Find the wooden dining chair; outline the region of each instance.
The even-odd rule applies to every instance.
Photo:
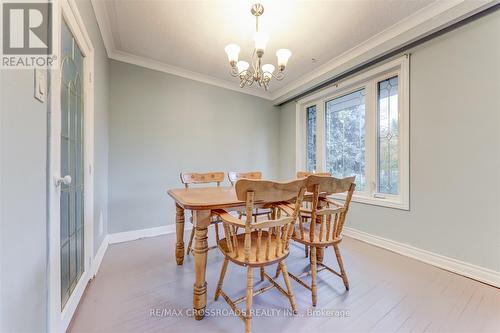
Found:
[[[271,181],[242,179],[236,182],[235,188],[238,200],[245,201],[246,216],[243,220],[235,217],[224,210],[214,211],[222,219],[225,238],[219,241],[219,248],[225,257],[215,295],[215,301],[221,295],[235,312],[245,323],[245,332],[250,332],[251,310],[253,297],[275,287],[289,300],[292,310],[296,313],[296,305],[284,260],[289,254],[288,243],[293,231],[305,190],[305,179],[297,180],[287,183],[280,183]],[[246,295],[232,301],[222,289],[224,279],[229,261],[241,266],[247,267]],[[283,273],[283,277],[286,287],[286,291],[270,276],[265,272],[264,267],[277,263]],[[252,213],[257,204],[272,208],[272,219],[256,222],[252,217]],[[260,268],[260,278],[262,282],[266,278],[271,284],[253,292],[253,268]],[[246,307],[244,313],[236,306],[246,300]],[[246,232],[239,234],[235,233],[234,228],[243,228]],[[295,199],[295,203],[288,205],[289,201]]]
[[[306,178],[311,175],[324,176],[331,176],[331,173],[329,172],[317,172],[301,171],[297,171],[296,176],[298,178]]]
[[[250,179],[257,180],[262,179],[262,172],[258,171],[248,172],[237,172],[231,171],[233,172],[228,172],[228,179],[233,187],[237,181],[241,179]],[[270,209],[255,208],[252,214],[256,222],[259,216],[267,216],[269,220],[271,217],[271,213]],[[239,219],[246,214],[245,209],[238,212]]]
[[[203,185],[214,183],[218,186],[224,181],[225,172],[213,172],[203,173],[185,172],[180,172],[180,177],[181,181],[184,185],[186,189],[193,185],[200,184],[205,184]],[[194,237],[195,231],[194,225],[193,226],[187,248],[186,253],[188,256],[192,251],[192,245]],[[216,243],[220,242],[219,241],[219,234],[218,225],[217,223],[221,221],[215,217],[211,220],[215,227],[215,231]],[[193,218],[191,213],[190,222],[193,223]],[[213,249],[217,247],[216,245],[209,248],[209,249]]]
[[[302,274],[298,276],[288,273],[293,279],[303,286],[311,291],[312,297],[312,304],[316,307],[317,299],[317,272],[327,270],[336,275],[342,278],[346,290],[349,290],[349,285],[342,258],[339,249],[339,245],[342,240],[342,232],[352,196],[355,188],[355,177],[351,177],[340,179],[332,177],[312,175],[306,179],[307,187],[307,191],[312,193],[312,214],[307,224],[301,218],[291,238],[295,241],[310,247],[311,251],[309,258],[310,260],[310,271]],[[333,247],[340,271],[340,273],[322,262],[318,262],[316,255],[317,249],[330,247],[329,246]],[[342,204],[327,197],[332,194],[341,193],[347,193],[344,203]],[[312,279],[311,285],[306,284],[301,278],[310,274]],[[278,267],[276,274],[276,278],[280,272]]]
[[[308,201],[304,200],[302,209],[301,210],[300,218],[304,220],[312,218],[311,217],[311,201]],[[300,179],[301,178],[306,178],[311,175],[324,176],[332,176],[330,172],[317,172],[301,171],[297,171],[296,176],[296,178]],[[307,258],[309,254],[309,247],[306,245],[304,245],[304,249],[305,257]]]

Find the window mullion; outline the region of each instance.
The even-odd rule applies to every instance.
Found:
[[[325,132],[325,109],[324,104],[325,104],[323,100],[318,100],[316,104],[316,108],[317,112],[316,114],[317,118],[316,139],[316,162],[317,172],[324,172],[326,169]]]
[[[366,191],[371,197],[376,191],[377,153],[377,105],[376,82],[373,80],[368,82],[366,86],[365,121],[365,167],[366,187]]]

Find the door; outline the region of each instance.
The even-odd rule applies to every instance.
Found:
[[[93,246],[93,100],[94,93],[91,80],[93,65],[93,48],[75,4],[73,1],[62,0],[54,2],[55,10],[53,28],[54,54],[58,60],[58,66],[50,69],[50,127],[49,146],[48,204],[49,226],[48,238],[49,248],[49,309],[48,332],[65,332],[88,282],[93,275],[92,260],[94,251]]]
[[[60,164],[61,172],[64,176],[60,182],[60,245],[61,267],[61,308],[63,308],[74,290],[84,270],[84,177],[83,171],[84,167],[84,157],[83,153],[84,141],[83,131],[84,127],[84,120],[83,113],[84,107],[82,77],[83,73],[83,55],[73,35],[64,20],[61,27],[61,87],[60,91],[61,119],[61,135]]]

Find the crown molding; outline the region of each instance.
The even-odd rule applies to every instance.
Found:
[[[478,0],[474,1],[462,0],[436,1],[432,3],[351,49],[330,60],[316,69],[304,75],[273,92],[267,92],[250,89],[241,89],[235,82],[224,80],[175,66],[148,58],[139,56],[119,50],[115,46],[112,34],[112,30],[107,15],[104,1],[91,0],[103,41],[109,58],[166,73],[247,94],[270,100],[275,104],[280,104],[306,90],[311,89],[333,77],[377,57],[388,53],[402,46],[429,35],[499,3],[499,0]]]
[[[412,42],[436,32],[499,3],[499,0],[479,0],[475,1],[461,0],[451,0],[449,1],[436,1],[409,16],[340,55],[330,60],[313,71],[304,75],[272,93],[272,99],[275,104],[280,104],[298,94],[314,87],[346,71]]]
[[[109,58],[119,61],[135,65],[157,71],[204,83],[207,84],[259,97],[264,99],[271,100],[271,95],[262,91],[251,89],[242,90],[236,82],[234,82],[223,80],[210,76],[191,71],[175,66],[169,65],[165,63],[125,52],[121,51],[113,51],[108,54]]]

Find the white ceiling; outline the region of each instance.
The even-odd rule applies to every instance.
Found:
[[[110,57],[121,60],[135,58],[134,62],[157,68],[166,65],[166,71],[222,86],[239,89],[238,80],[229,74],[229,67],[224,49],[227,44],[233,42],[241,46],[240,59],[249,61],[253,46],[252,38],[255,27],[255,19],[250,13],[250,7],[256,0],[155,1],[125,0],[93,0],[94,7]],[[472,12],[471,2],[455,0],[361,0],[330,1],[260,0],[266,9],[260,20],[260,27],[267,32],[270,38],[263,62],[276,63],[275,51],[279,48],[288,48],[293,52],[286,71],[287,77],[282,82],[272,81],[270,89],[271,93],[281,88],[295,85],[337,58],[346,54],[355,47],[376,39],[389,34],[399,25],[415,26],[421,23],[420,16],[432,21],[430,14],[435,15],[461,3],[462,7],[468,6],[464,11]],[[121,57],[111,55],[121,53]]]
[[[252,37],[255,27],[255,19],[250,13],[251,4],[257,1],[239,0],[204,1],[141,1],[107,0],[105,8],[110,25],[114,47],[118,50],[224,80],[237,80],[230,76],[224,46],[233,41],[241,46],[240,58],[248,60],[253,49]],[[267,32],[270,38],[263,62],[276,63],[275,51],[279,48],[290,48],[292,54],[287,71],[287,76],[282,82],[272,82],[271,90],[279,88],[368,39],[432,2],[433,0],[406,1],[402,0],[310,1],[260,0],[266,10],[260,20],[261,28]]]

